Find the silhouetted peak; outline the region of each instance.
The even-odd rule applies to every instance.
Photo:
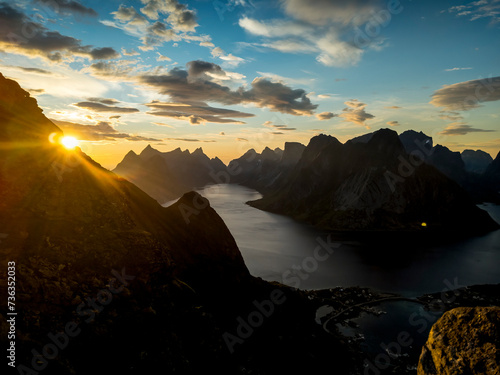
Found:
[[[201,207],[205,208],[210,207],[210,205],[209,201],[198,193],[194,191],[191,191],[186,193],[180,198],[176,204],[179,206],[183,205],[188,207],[193,208],[196,210],[200,210]]]
[[[400,140],[407,153],[411,153],[413,151],[418,149],[431,150],[433,147],[433,139],[422,132],[417,132],[413,130],[407,130],[399,135]]]
[[[135,158],[139,156],[132,150],[131,150],[125,155],[124,159],[131,158]]]
[[[395,156],[400,155],[405,153],[405,149],[400,140],[398,135],[396,131],[389,129],[385,128],[374,132],[369,142],[367,143],[368,147],[375,149],[378,154],[394,155]]]
[[[331,144],[333,144],[340,143],[337,138],[333,137],[333,136],[322,134],[317,135],[311,138],[307,147],[308,148],[323,148]]]
[[[265,147],[261,154],[261,158],[267,160],[278,160],[278,155],[272,150],[268,147]]]
[[[461,153],[461,157],[465,165],[466,171],[475,173],[482,174],[493,161],[491,155],[481,150],[476,150],[466,149]]]
[[[253,148],[251,149],[250,149],[242,156],[255,156],[257,153]]]
[[[144,159],[148,159],[152,157],[157,155],[161,155],[161,152],[155,149],[149,144],[148,145],[142,152],[141,152],[139,156]]]
[[[192,154],[193,155],[205,155],[203,150],[202,147],[200,147],[196,149]]]

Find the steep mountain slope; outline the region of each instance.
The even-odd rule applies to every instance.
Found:
[[[249,203],[254,207],[285,214],[325,228],[344,231],[357,230],[401,230],[424,231],[442,230],[471,232],[494,229],[498,227],[487,214],[476,207],[463,189],[433,167],[408,154],[396,132],[383,128],[367,138],[355,140],[342,144],[334,137],[322,135],[313,137],[283,187],[269,192],[260,200]]]
[[[45,118],[33,99],[14,82],[0,75],[0,206],[0,267],[5,270],[15,262],[16,297],[15,364],[12,373],[34,374],[44,370],[53,375],[122,374],[169,373],[196,374],[213,369],[222,374],[254,373],[275,374],[280,370],[311,369],[318,371],[331,361],[331,353],[339,353],[336,365],[340,373],[347,373],[346,366],[350,354],[336,337],[326,336],[314,322],[314,311],[302,294],[257,280],[250,276],[234,240],[223,222],[206,199],[195,193],[187,193],[173,206],[164,208],[133,184],[104,169],[79,150],[67,151],[56,143],[61,131]],[[238,318],[247,317],[256,309],[255,301],[268,301],[275,291],[281,292],[286,304],[274,306],[274,311],[252,336],[228,345],[226,332],[237,334]],[[0,304],[0,342],[8,348],[7,304]],[[7,301],[7,272],[0,273],[0,299]],[[299,360],[291,363],[286,359],[291,355]]]
[[[160,152],[149,145],[138,155],[131,150],[116,167],[113,172],[131,181],[154,198],[160,203],[175,199],[192,189],[216,182],[214,175],[221,171],[225,171],[226,167],[220,159],[216,158],[211,159],[206,156],[200,147],[191,154],[188,150],[183,151],[179,148],[169,152]]]

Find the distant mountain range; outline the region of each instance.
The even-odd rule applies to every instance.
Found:
[[[131,150],[116,167],[113,172],[131,181],[160,203],[175,199],[187,192],[214,182],[214,177],[218,172],[227,170],[224,164],[219,158],[209,159],[200,148],[191,153],[187,150],[183,151],[179,148],[169,152],[160,152],[149,145],[138,155]]]
[[[371,231],[376,230],[445,231],[469,232],[486,231],[498,228],[488,214],[477,207],[464,189],[448,175],[465,182],[467,174],[460,156],[439,145],[434,147],[431,139],[422,133],[406,132],[400,136],[392,130],[383,129],[373,133],[353,139],[343,144],[333,137],[322,135],[312,138],[295,165],[284,170],[280,176],[275,171],[265,177],[257,176],[247,179],[253,181],[264,180],[272,182],[264,186],[252,185],[263,193],[263,199],[248,203],[257,208],[287,215],[326,229],[344,231]]]
[[[161,202],[175,198],[186,191],[203,185],[222,182],[213,177],[222,172],[227,177],[223,182],[238,183],[255,189],[263,193],[263,199],[248,203],[257,208],[287,215],[324,228],[342,231],[401,230],[421,231],[454,230],[464,233],[490,230],[498,227],[485,212],[477,208],[474,203],[485,201],[500,202],[499,156],[494,160],[486,152],[469,150],[459,153],[440,145],[434,145],[432,138],[423,133],[410,130],[400,134],[388,129],[381,130],[354,138],[343,144],[333,137],[322,135],[312,138],[307,146],[294,142],[286,142],[284,150],[265,148],[260,154],[252,148],[240,157],[231,161],[227,168],[218,158],[210,159],[198,148],[193,154],[179,149],[162,153],[148,146],[139,156],[131,151],[117,167],[114,172],[130,180]]]

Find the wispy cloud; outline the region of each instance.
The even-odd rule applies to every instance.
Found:
[[[121,133],[114,129],[109,122],[101,121],[92,125],[88,125],[52,119],[51,120],[63,130],[65,134],[69,134],[74,136],[83,141],[115,141],[119,140],[138,141],[160,141],[159,139],[151,138],[133,134]]]
[[[494,130],[490,130],[475,128],[473,126],[462,123],[453,123],[449,125],[443,130],[438,134],[443,135],[456,136],[463,135],[467,135],[468,133],[487,132],[494,132]]]
[[[334,112],[322,112],[316,115],[316,117],[320,120],[328,120],[335,117],[338,117],[338,115],[333,113]]]
[[[500,100],[500,77],[493,77],[491,78],[487,78],[467,81],[445,86],[433,93],[430,103],[437,107],[442,107],[449,111],[459,111],[468,110],[479,107],[479,103]]]
[[[464,5],[453,6],[447,9],[448,12],[454,14],[458,17],[466,17],[473,21],[483,18],[490,19],[491,23],[496,23],[500,22],[500,2],[497,0],[477,0]]]
[[[373,38],[362,45],[356,42],[355,34],[359,31],[359,27],[368,23],[381,8],[381,2],[370,0],[361,0],[349,2],[336,0],[282,0],[281,4],[288,19],[275,19],[264,21],[246,16],[239,19],[239,25],[247,32],[258,37],[262,38],[262,42],[254,45],[272,49],[286,53],[315,54],[317,61],[327,66],[334,66],[338,67],[356,65],[361,59],[366,47],[379,50],[385,47],[383,38],[379,37]]]
[[[218,142],[215,140],[204,140],[189,138],[163,138],[166,140],[171,140],[189,142],[198,142],[211,143]]]
[[[470,70],[474,68],[470,67],[455,67],[453,68],[446,69],[443,71],[449,71],[447,72],[453,71]]]
[[[66,15],[72,15],[76,14],[94,17],[98,15],[96,11],[89,7],[82,5],[79,1],[71,0],[52,0],[48,1],[44,0],[34,0],[33,2],[39,5],[45,6],[51,8],[55,12],[59,14]]]
[[[134,113],[140,111],[136,108],[124,107],[120,107],[111,105],[103,104],[102,101],[86,101],[82,102],[74,103],[73,106],[80,108],[89,110],[95,112],[103,112],[124,113]],[[116,101],[112,103],[118,103]]]
[[[391,126],[395,127],[393,126],[398,126],[400,125],[398,121],[390,121],[386,123],[387,125]]]

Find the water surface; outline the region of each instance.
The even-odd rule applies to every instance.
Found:
[[[324,260],[317,261],[314,256],[319,239],[326,240],[329,233],[297,222],[287,217],[262,211],[249,206],[244,203],[262,197],[257,191],[238,185],[212,185],[198,191],[208,199],[212,206],[224,220],[234,237],[251,274],[269,281],[277,281],[303,289],[320,289],[338,286],[364,286],[384,291],[400,293],[406,296],[417,296],[424,293],[435,292],[455,286],[492,283],[500,283],[500,230],[476,237],[447,244],[402,242],[395,245],[389,240],[375,243],[356,241],[335,240],[335,235],[330,236],[339,246]],[[488,210],[496,220],[500,221],[500,206],[482,204],[481,208]],[[327,252],[322,250],[318,252],[321,259],[326,258]]]

